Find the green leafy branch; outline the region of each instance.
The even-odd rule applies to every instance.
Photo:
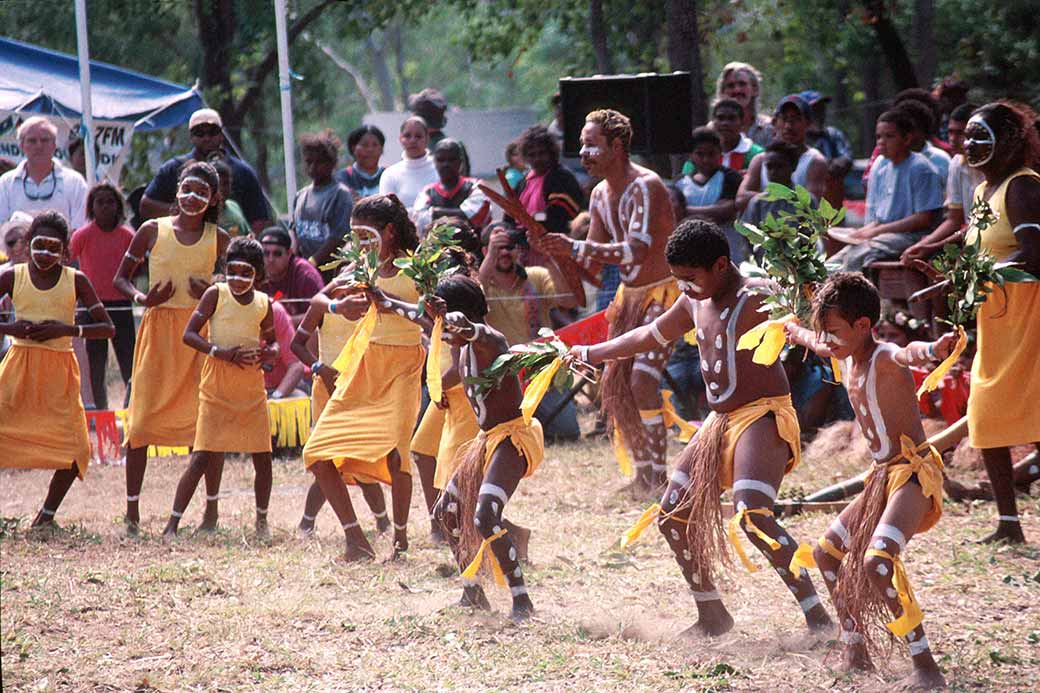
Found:
[[[970,214],[970,227],[976,231],[973,241],[962,246],[948,243],[932,262],[933,267],[944,276],[951,290],[947,295],[949,318],[943,321],[953,326],[964,326],[975,318],[981,306],[996,287],[1002,287],[1009,282],[1028,282],[1037,281],[1036,277],[1018,268],[1017,263],[999,262],[986,250],[981,247],[981,237],[984,230],[996,222],[997,218],[987,201],[980,199],[972,206]]]
[[[511,377],[518,377],[522,372],[529,380],[549,366],[556,359],[567,355],[569,348],[549,328],[541,328],[538,335],[545,340],[511,346],[509,351],[497,357],[493,363],[478,376],[466,377],[465,382],[476,386],[477,394],[483,395],[499,386],[504,379]],[[560,368],[553,379],[553,386],[561,390],[570,389],[574,383],[574,373],[567,368]]]
[[[369,242],[363,242],[357,234],[351,233],[349,239],[341,246],[332,252],[330,261],[321,265],[320,269],[324,271],[335,269],[346,263],[348,278],[355,284],[367,287],[375,286],[380,264],[378,246]]]
[[[456,227],[441,223],[430,230],[415,251],[394,260],[394,265],[415,283],[419,294],[418,309],[423,312],[425,305],[425,297],[433,294],[440,280],[454,273],[456,269],[456,262],[452,256],[454,252],[464,252],[455,242]]]
[[[763,255],[760,263],[749,261],[754,274],[773,280],[780,291],[759,291],[765,296],[762,309],[767,310],[773,319],[792,313],[801,321],[807,322],[811,312],[811,301],[816,284],[825,280],[828,273],[818,248],[819,241],[828,229],[841,223],[845,214],[844,208],[835,210],[824,198],[815,206],[806,187],[798,186],[793,190],[780,184],[770,183],[767,187],[765,200],[770,201],[787,201],[795,211],[782,210],[775,218],[770,211],[759,227],[737,222],[734,227]]]

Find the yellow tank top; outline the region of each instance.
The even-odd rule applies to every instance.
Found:
[[[14,283],[12,298],[16,320],[27,320],[33,322],[41,322],[47,320],[56,320],[70,325],[75,323],[76,292],[75,287],[75,269],[63,266],[61,275],[55,286],[47,290],[39,290],[31,280],[27,263],[20,263],[14,267]],[[72,337],[61,337],[43,342],[13,337],[13,344],[23,346],[49,349],[56,351],[72,351]]]
[[[416,324],[405,318],[392,313],[380,312],[378,316],[378,321],[370,340],[372,343],[395,346],[408,346],[421,344],[421,328]],[[378,277],[375,284],[385,292],[408,303],[416,303],[419,297],[417,289],[413,281],[400,272],[391,278]]]
[[[194,308],[198,301],[189,292],[189,277],[195,277],[209,281],[212,276],[217,258],[217,226],[210,223],[205,224],[202,238],[193,245],[185,245],[177,240],[172,224],[172,217],[161,217],[157,219],[158,229],[156,240],[149,257],[149,280],[152,285],[172,280],[176,291],[169,301],[158,307],[179,308]]]
[[[1027,167],[1023,167],[1006,178],[1000,185],[989,199],[989,204],[996,218],[996,222],[983,230],[981,238],[981,248],[989,251],[992,256],[999,261],[1003,260],[1018,250],[1019,246],[1006,212],[1006,194],[1009,183],[1014,179],[1021,176],[1029,176],[1040,181],[1040,174]],[[972,224],[968,229],[965,239],[965,243],[974,243],[979,232]],[[985,181],[976,188],[973,200],[986,199],[986,185]]]
[[[323,364],[330,365],[334,362],[353,333],[356,323],[339,315],[325,314],[318,330],[318,358]]]
[[[252,301],[245,305],[238,302],[231,293],[226,283],[221,282],[216,284],[218,291],[217,305],[209,324],[209,338],[212,343],[222,348],[238,346],[246,348],[256,348],[260,345],[261,324],[269,309],[269,296],[255,289]]]

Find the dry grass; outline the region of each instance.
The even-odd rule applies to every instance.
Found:
[[[252,469],[247,461],[230,461],[224,475],[223,530],[211,538],[191,538],[191,525],[172,548],[157,541],[183,460],[157,461],[150,466],[142,502],[146,535],[137,541],[122,536],[123,469],[95,466],[84,484],[75,486],[58,516],[65,530],[39,534],[24,531],[44,495],[47,472],[0,473],[0,514],[6,518],[0,553],[2,561],[2,670],[6,690],[564,690],[885,690],[910,667],[901,646],[880,673],[849,677],[836,672],[837,657],[829,643],[808,638],[799,610],[779,579],[769,571],[737,576],[722,589],[738,626],[714,642],[677,642],[674,635],[695,620],[695,607],[663,541],[650,531],[629,556],[610,551],[613,542],[637,517],[643,506],[615,493],[619,480],[606,443],[551,447],[541,471],[520,486],[510,517],[534,529],[528,578],[538,614],[533,622],[518,627],[507,620],[508,596],[491,593],[495,613],[477,616],[452,606],[461,591],[457,579],[441,577],[450,560],[447,550],[430,544],[416,488],[411,555],[399,563],[345,566],[338,561],[342,539],[330,510],[322,510],[316,539],[301,542],[292,536],[309,479],[298,460],[276,465],[271,519],[276,535],[272,546],[259,546],[252,535]],[[929,638],[953,689],[1034,690],[1040,673],[1040,553],[1036,548],[986,548],[962,543],[990,530],[994,507],[949,505],[942,523],[910,544],[908,570],[926,615]],[[832,450],[797,469],[787,485],[812,491],[856,471],[860,464]],[[831,518],[816,514],[786,522],[800,540],[815,538]],[[1026,534],[1040,540],[1039,502],[1023,500]],[[185,517],[194,522],[201,514],[201,489]],[[389,539],[380,537],[376,549],[388,555]]]

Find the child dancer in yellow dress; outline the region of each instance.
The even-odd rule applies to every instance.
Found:
[[[178,485],[171,515],[164,531],[164,540],[174,539],[181,518],[201,478],[205,475],[207,494],[206,527],[215,526],[221,476],[226,452],[251,453],[255,470],[256,530],[259,540],[270,539],[267,516],[272,483],[271,436],[264,378],[259,366],[275,361],[279,355],[273,314],[268,295],[253,288],[256,281],[264,277],[263,248],[254,239],[239,237],[231,242],[227,255],[227,280],[207,288],[182,335],[184,344],[206,356],[200,378],[198,419],[191,460]],[[208,339],[200,333],[209,324]]]
[[[114,326],[86,275],[61,263],[67,252],[69,232],[66,220],[58,212],[43,212],[34,218],[27,233],[31,262],[11,266],[0,272],[0,297],[11,295],[16,320],[0,324],[0,335],[10,335],[14,343],[0,364],[0,468],[55,469],[45,501],[32,526],[53,524],[55,513],[77,476],[83,480],[90,460],[90,448],[86,418],[80,395],[80,373],[72,348],[72,337],[109,340],[114,334]],[[75,325],[76,302],[86,307],[93,321],[89,324]]]
[[[219,208],[219,178],[212,166],[203,161],[185,165],[180,174],[177,195],[177,211],[174,215],[145,222],[138,230],[116,273],[113,284],[136,303],[146,308],[137,336],[126,435],[127,532],[132,535],[137,534],[140,521],[139,500],[147,463],[148,445],[189,446],[193,444],[198,408],[198,391],[204,355],[184,345],[181,337],[198,301],[209,286],[214,269],[225,252],[230,239],[215,223]],[[150,287],[146,294],[138,290],[131,281],[147,257]]]

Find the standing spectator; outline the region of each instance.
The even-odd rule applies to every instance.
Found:
[[[965,128],[970,117],[975,108],[973,104],[961,104],[950,115],[947,125],[950,146],[955,153],[950,163],[950,168],[946,189],[946,216],[942,223],[931,233],[906,250],[900,258],[906,265],[917,259],[926,259],[936,253],[947,243],[959,242],[962,238],[961,232],[967,225],[975,189],[984,179],[982,173],[976,168],[968,166],[964,159]]]
[[[716,87],[716,99],[731,98],[737,101],[744,110],[741,130],[753,141],[761,146],[767,145],[773,138],[773,124],[768,116],[758,113],[758,102],[760,94],[761,75],[755,67],[747,63],[739,62],[731,62],[724,66],[717,80]]]
[[[843,249],[831,258],[849,271],[860,271],[871,262],[896,258],[934,227],[943,204],[942,183],[938,173],[926,157],[911,150],[912,134],[915,126],[909,115],[898,109],[884,112],[877,121],[876,130],[877,143],[881,154],[871,172],[866,205],[866,225],[848,232],[857,243]]]
[[[427,148],[429,131],[425,121],[421,117],[411,116],[402,123],[399,136],[399,142],[403,150],[402,160],[386,168],[381,176],[379,188],[379,194],[393,193],[407,209],[411,209],[420,191],[426,186],[438,182],[438,177],[433,158]]]
[[[324,282],[320,273],[315,267],[302,258],[292,253],[292,242],[289,233],[280,227],[270,227],[261,233],[260,241],[264,251],[265,274],[258,288],[268,294],[275,303],[285,301],[284,306],[293,319],[294,324],[299,324],[307,310],[309,300],[324,287]]]
[[[778,139],[798,147],[800,154],[798,163],[792,176],[793,183],[804,187],[819,200],[826,193],[827,163],[821,152],[807,145],[807,133],[812,120],[812,112],[808,103],[799,94],[792,94],[785,97],[779,102],[775,111],[775,126]],[[753,159],[743,180],[737,198],[737,208],[743,210],[756,192],[765,191],[770,181],[767,171],[764,167],[764,156],[760,154]]]
[[[429,87],[408,97],[408,108],[413,114],[422,118],[428,126],[428,147],[432,149],[447,135],[442,131],[447,122],[446,113],[448,105],[445,98],[438,90]],[[470,176],[470,161],[465,146],[459,141],[462,151],[462,176]]]
[[[807,144],[821,153],[827,161],[828,172],[825,198],[836,208],[842,206],[844,201],[844,180],[854,163],[851,146],[845,133],[835,126],[827,125],[827,105],[831,99],[817,91],[801,91],[801,97],[811,106],[813,118],[807,133]]]
[[[738,265],[747,258],[749,249],[748,241],[734,230],[733,223],[736,216],[735,197],[741,181],[740,174],[721,165],[722,159],[722,146],[720,137],[715,131],[707,127],[700,127],[693,130],[692,141],[693,148],[691,158],[697,172],[681,177],[675,185],[684,193],[687,213],[683,215],[715,222],[725,233],[730,246],[732,261]]]
[[[70,257],[80,263],[80,268],[90,281],[116,328],[112,341],[121,376],[126,387],[126,400],[128,402],[135,345],[135,328],[131,301],[113,285],[113,279],[124,254],[128,251],[134,236],[133,230],[125,224],[125,204],[121,193],[109,183],[100,183],[90,190],[86,203],[87,217],[91,222],[74,231],[69,244]],[[86,341],[91,386],[95,408],[102,410],[109,409],[105,382],[109,340],[90,339]]]
[[[349,230],[353,198],[348,188],[335,180],[332,175],[337,163],[340,141],[329,129],[322,132],[306,134],[301,137],[301,148],[306,170],[312,182],[297,193],[292,208],[292,226],[295,236],[295,245],[299,254],[314,266],[319,267],[328,261],[332,253],[342,242]],[[331,273],[325,281],[331,280]]]
[[[176,198],[178,175],[183,165],[189,161],[208,161],[213,154],[223,152],[224,138],[220,115],[213,109],[205,108],[194,111],[189,120],[189,131],[193,148],[190,152],[165,161],[145,190],[139,208],[141,219],[150,219],[169,215]],[[256,173],[249,164],[236,157],[227,155],[225,159],[232,170],[232,198],[239,203],[253,231],[260,231],[270,222],[271,215]]]
[[[41,116],[34,116],[25,120],[17,130],[19,145],[26,158],[13,169],[0,176],[0,222],[9,220],[15,212],[20,211],[32,214],[44,210],[58,211],[75,227],[82,226],[86,220],[86,200],[88,187],[82,176],[74,170],[62,166],[54,156],[57,146],[57,128],[47,119]]]
[[[347,149],[355,162],[335,174],[336,180],[346,186],[351,192],[355,200],[379,193],[380,180],[384,170],[380,163],[385,144],[385,136],[379,128],[373,125],[365,124],[349,132],[347,140]]]
[[[223,229],[233,238],[239,236],[252,235],[252,230],[239,204],[231,197],[232,191],[232,170],[228,163],[219,157],[212,157],[210,162],[218,174],[220,181],[219,195],[220,199],[220,213],[218,219],[218,226]]]
[[[521,155],[530,168],[516,191],[525,209],[550,232],[568,234],[571,222],[586,206],[585,197],[575,175],[568,169],[561,165],[559,144],[549,129],[541,125],[534,125],[523,132],[518,140]],[[547,266],[547,257],[530,248],[525,262],[529,266]]]
[[[712,110],[711,128],[718,134],[722,145],[722,165],[742,175],[747,169],[753,157],[764,151],[763,147],[753,141],[741,132],[741,125],[743,121],[744,108],[736,99],[725,98],[716,102]],[[682,175],[687,176],[697,172],[693,161],[688,161],[683,164]]]
[[[2,253],[4,260],[0,267],[0,272],[16,264],[27,262],[29,258],[28,245],[26,234],[32,222],[32,217],[24,212],[16,212],[11,219],[0,226],[0,237],[3,241]],[[11,297],[3,295],[0,299],[0,323],[11,322],[15,319]],[[11,339],[6,335],[0,335],[0,361],[4,357],[11,344]]]
[[[515,189],[523,181],[527,168],[524,160],[521,154],[518,142],[514,141],[508,144],[505,151],[506,168],[505,173],[507,181],[511,187]]]
[[[292,319],[281,303],[272,300],[270,304],[274,321],[274,326],[279,349],[278,358],[264,374],[265,387],[269,399],[279,399],[295,396],[308,396],[309,370],[292,351],[291,345],[295,330]]]
[[[478,180],[461,175],[462,149],[460,142],[446,137],[436,145],[433,156],[438,177],[438,182],[425,186],[416,198],[412,211],[412,215],[421,238],[438,218],[448,216],[461,216],[467,219],[475,229],[481,229],[490,220],[490,203],[478,186]]]

